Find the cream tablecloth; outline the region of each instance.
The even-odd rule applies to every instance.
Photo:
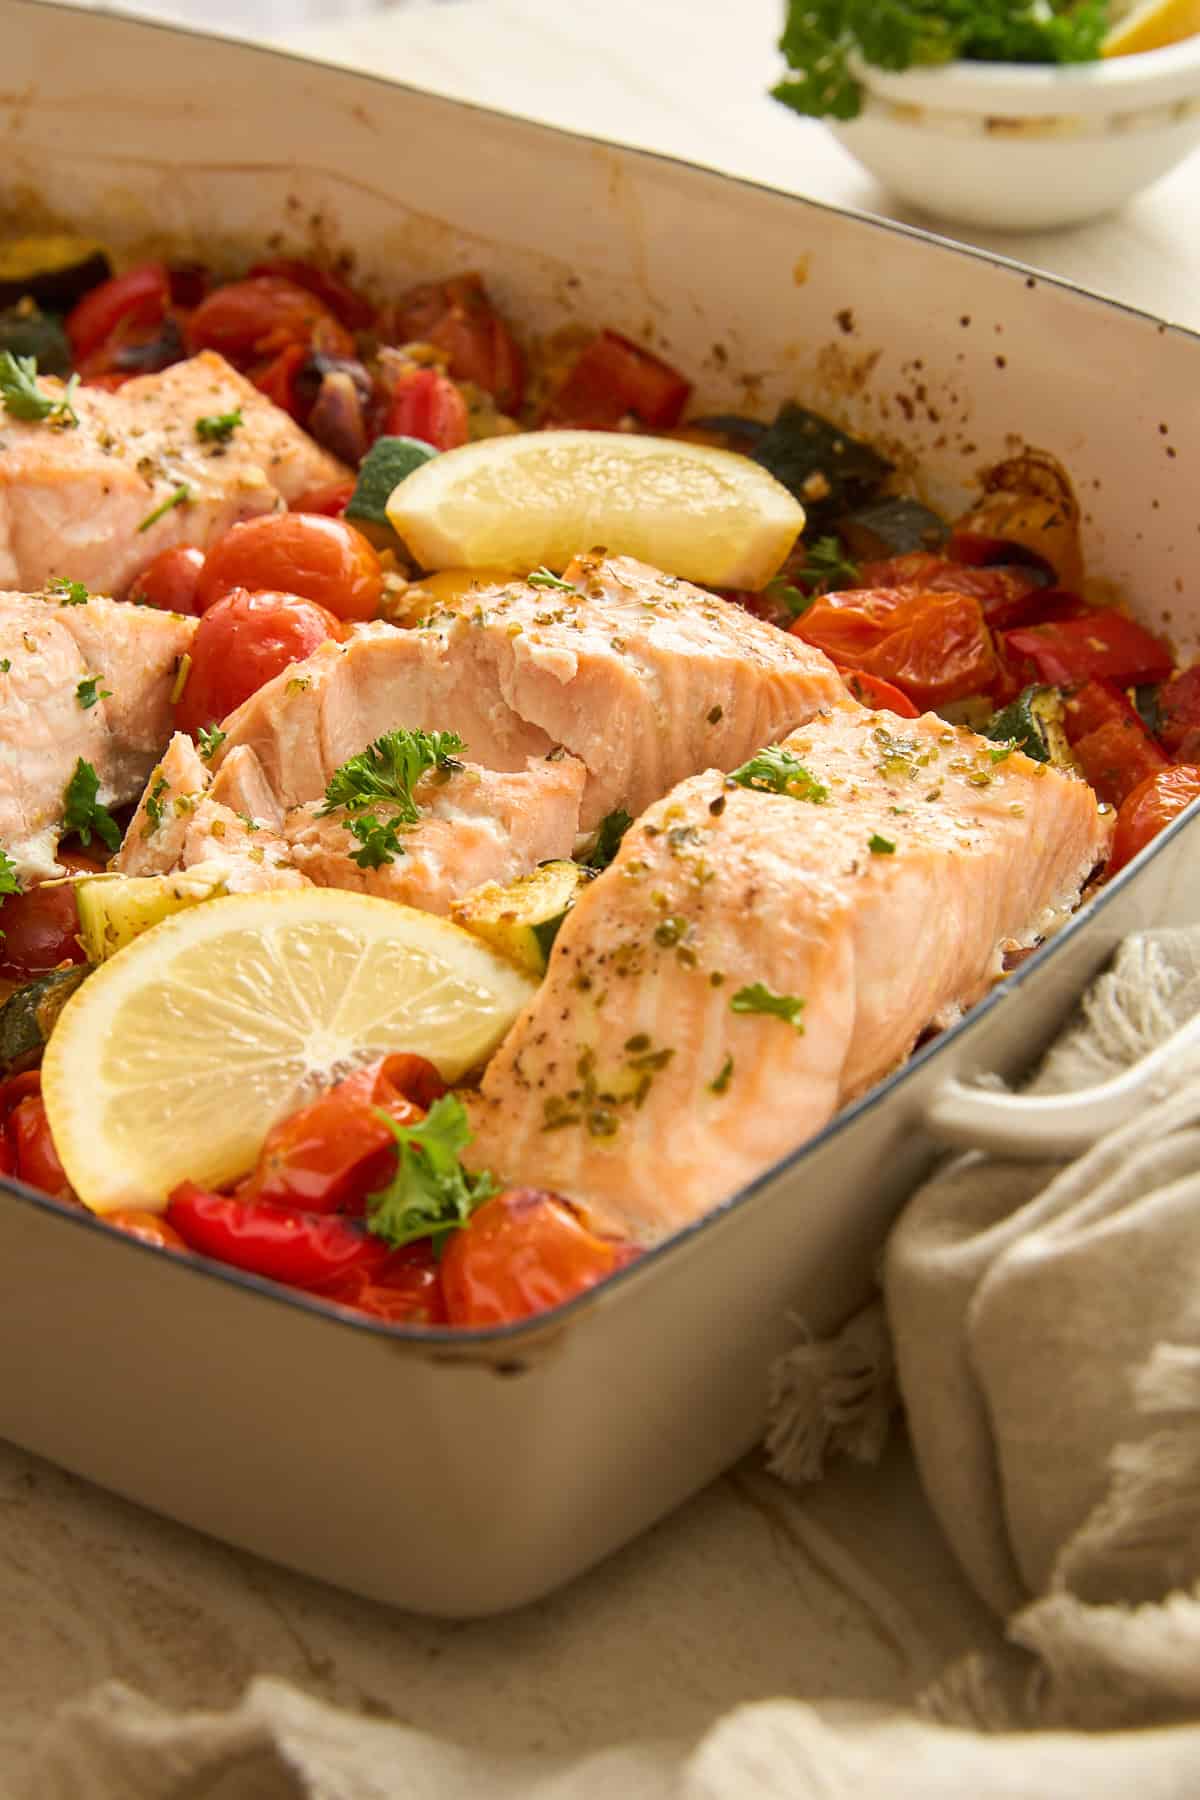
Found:
[[[820,1487],[798,1495],[746,1464],[570,1590],[507,1620],[447,1625],[395,1615],[222,1547],[93,1489],[10,1446],[0,1449],[0,1791],[16,1791],[33,1739],[59,1704],[114,1676],[167,1707],[229,1707],[254,1675],[280,1675],[314,1696],[372,1719],[398,1720],[474,1750],[555,1760],[630,1741],[691,1743],[735,1704],[782,1695],[903,1704],[959,1652],[992,1641],[993,1622],[961,1581],[922,1501],[906,1447],[896,1444],[878,1471],[841,1467]],[[888,201],[819,127],[794,120],[765,99],[779,9],[769,0],[465,0],[462,4],[375,14],[291,34],[293,47],[566,126],[672,153],[844,204],[886,212]],[[1200,156],[1119,217],[1065,235],[988,239],[989,245],[1193,326],[1200,326],[1200,254],[1193,225],[1200,199]]]

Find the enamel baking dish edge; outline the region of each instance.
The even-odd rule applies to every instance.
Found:
[[[244,259],[269,243],[353,259],[358,277],[397,289],[420,278],[476,266],[527,333],[581,321],[609,324],[649,343],[695,376],[703,407],[764,412],[792,393],[896,453],[932,502],[960,503],[979,468],[1026,443],[1053,452],[1069,467],[1083,502],[1088,566],[1189,657],[1200,636],[1197,584],[1200,341],[1178,328],[938,241],[649,155],[628,152],[363,77],[158,26],[19,0],[0,0],[0,229],[63,221],[125,247]],[[729,1465],[762,1433],[769,1363],[798,1329],[833,1326],[864,1296],[885,1226],[934,1153],[922,1112],[949,1076],[1022,1069],[1055,1033],[1083,984],[1131,928],[1192,921],[1196,827],[1188,815],[987,1001],[776,1171],[596,1293],[536,1323],[484,1335],[399,1332],[345,1319],[237,1273],[178,1262],[11,1185],[0,1209],[0,1434],[133,1499],[287,1565],[403,1607],[457,1617],[504,1610],[551,1590],[637,1533]]]

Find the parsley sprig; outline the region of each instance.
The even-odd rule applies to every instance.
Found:
[[[197,736],[197,742],[200,755],[206,761],[211,761],[228,734],[214,725],[210,727],[200,727]]]
[[[101,677],[91,676],[80,679],[76,689],[76,699],[82,710],[90,710],[103,698],[113,697],[110,690],[99,687]]]
[[[488,1171],[471,1176],[461,1167],[460,1152],[470,1143],[472,1134],[465,1107],[456,1095],[446,1095],[431,1105],[425,1119],[413,1126],[402,1125],[380,1108],[376,1115],[391,1131],[397,1143],[397,1167],[387,1187],[367,1197],[367,1228],[396,1248],[429,1237],[438,1250],[447,1234],[462,1227],[482,1202],[498,1190]]]
[[[1083,62],[1097,58],[1110,21],[1108,0],[791,0],[780,46],[792,74],[775,85],[773,96],[801,114],[851,119],[862,109],[862,88],[852,69],[855,60],[892,72],[956,60],[1055,63]]]
[[[63,835],[77,833],[85,847],[90,844],[93,830],[111,852],[115,852],[120,844],[120,827],[105,806],[98,802],[99,780],[95,767],[81,757],[64,792],[63,813]]]
[[[793,618],[800,616],[813,604],[818,595],[853,585],[860,577],[860,566],[849,557],[839,539],[830,534],[819,538],[805,548],[805,563],[787,574],[778,575],[766,585],[765,594],[784,607]]]
[[[202,416],[196,419],[194,428],[197,438],[204,442],[223,444],[228,443],[233,434],[244,422],[242,411],[240,406],[226,413]]]
[[[732,773],[731,780],[748,789],[781,794],[813,804],[824,804],[828,799],[828,788],[814,776],[793,753],[782,747],[766,747]]]
[[[760,981],[738,991],[730,1000],[730,1009],[736,1014],[760,1014],[774,1016],[791,1025],[801,1034],[805,1031],[800,1016],[806,1005],[806,1000],[793,996],[775,994]]]
[[[339,767],[331,777],[318,816],[324,816],[340,808],[352,815],[347,827],[362,847],[351,857],[361,868],[379,868],[404,853],[397,829],[419,823],[420,813],[413,791],[421,776],[433,769],[450,772],[462,766],[455,755],[466,747],[457,733],[400,729],[384,735]],[[388,809],[389,817],[380,817],[380,807]]]
[[[22,892],[21,885],[16,872],[16,865],[5,851],[0,847],[0,895],[13,895]]]
[[[87,586],[82,582],[59,576],[54,576],[47,582],[45,591],[48,596],[53,598],[62,606],[73,606],[86,604],[90,597]]]
[[[573,584],[559,577],[542,565],[530,573],[526,578],[528,585],[536,588],[561,590],[574,593],[578,591]]]
[[[23,421],[51,423],[66,428],[78,427],[79,419],[73,405],[74,396],[79,384],[79,375],[71,375],[60,397],[55,397],[44,392],[37,384],[37,362],[35,357],[18,355],[3,350],[0,354],[0,400],[10,416]]]
[[[165,500],[140,521],[136,529],[139,534],[147,531],[164,516],[176,508],[190,504],[192,497],[189,485],[184,483],[177,486]]]

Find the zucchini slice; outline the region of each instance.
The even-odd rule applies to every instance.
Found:
[[[222,894],[225,889],[216,871],[208,872],[203,862],[185,873],[143,877],[100,875],[81,879],[75,886],[81,940],[90,962],[97,964],[109,959],[134,939],[174,913]]]
[[[435,448],[422,440],[401,436],[383,436],[376,440],[361,463],[354,491],[343,515],[361,530],[380,548],[394,547],[398,541],[386,511],[387,502],[395,488],[411,473],[438,453]]]
[[[64,234],[28,236],[0,243],[0,307],[8,307],[29,296],[46,310],[59,313],[69,311],[86,292],[111,276],[112,267],[104,247],[96,241]]]
[[[70,346],[63,329],[57,320],[41,312],[33,302],[27,300],[0,312],[0,351],[7,351],[15,356],[34,357],[40,373],[54,375],[64,378],[70,374],[72,363]]]
[[[907,497],[889,497],[871,503],[843,516],[838,522],[838,530],[853,557],[862,562],[884,559],[917,551],[938,549],[945,541],[950,528],[939,516],[917,501]]]
[[[455,922],[479,937],[526,972],[540,978],[545,972],[549,955],[561,924],[584,886],[593,878],[591,872],[570,861],[552,861],[508,885],[490,882],[471,892],[452,909]]]
[[[68,968],[55,970],[15,990],[0,1009],[0,1076],[7,1078],[37,1065],[63,1006],[91,971],[87,965],[76,965]]]
[[[1062,693],[1057,687],[1033,685],[1025,689],[1018,698],[991,719],[983,734],[996,742],[1011,742],[1033,760],[1062,767],[1074,767],[1074,760],[1063,725],[1064,710]]]

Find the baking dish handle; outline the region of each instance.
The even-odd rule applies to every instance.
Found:
[[[937,1089],[924,1115],[927,1128],[938,1141],[949,1146],[978,1149],[1024,1161],[1077,1156],[1110,1131],[1130,1122],[1148,1101],[1160,1076],[1186,1053],[1200,1046],[1200,1018],[1198,1014],[1132,1067],[1106,1082],[1083,1090],[1051,1095],[1014,1095],[952,1079]]]

